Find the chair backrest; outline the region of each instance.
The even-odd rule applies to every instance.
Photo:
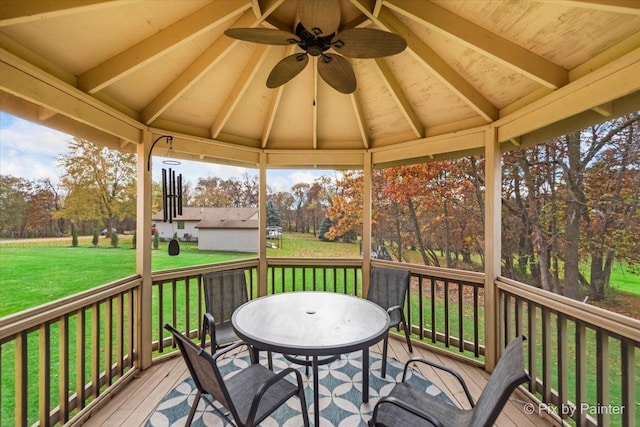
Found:
[[[214,357],[186,337],[170,325],[165,323],[164,328],[171,332],[179,348],[187,366],[196,387],[203,394],[209,394],[231,412],[234,418],[237,419],[237,413],[230,398],[222,376],[215,362]]]
[[[403,308],[411,273],[407,270],[403,270],[388,268],[373,267],[371,271],[371,278],[369,288],[367,295],[367,299],[379,305],[385,309],[397,305]]]
[[[481,426],[492,426],[505,405],[513,391],[521,384],[529,380],[530,378],[524,367],[523,354],[523,345],[526,338],[521,335],[510,342],[498,362],[478,400],[477,404],[473,409],[474,413],[471,420],[470,426],[480,427]]]
[[[224,271],[208,273],[203,276],[205,303],[206,311],[214,316],[216,323],[221,323],[230,322],[233,312],[240,306],[248,301],[247,285],[244,268]]]

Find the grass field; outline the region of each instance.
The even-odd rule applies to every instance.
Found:
[[[120,236],[119,248],[111,248],[109,239],[101,238],[98,248],[94,248],[90,243],[91,237],[81,237],[79,247],[71,247],[70,238],[34,241],[13,241],[0,243],[0,289],[1,293],[0,316],[35,306],[119,279],[135,273],[135,254],[131,242],[131,236]],[[322,242],[308,234],[287,234],[280,248],[267,250],[268,257],[359,257],[359,243],[336,243]],[[167,243],[163,242],[159,249],[152,252],[152,267],[154,271],[220,262],[257,256],[253,253],[224,253],[199,251],[196,243],[182,243],[180,256],[170,257],[167,253]],[[621,291],[640,293],[640,277],[631,274],[624,268],[617,268],[611,282]],[[473,321],[467,311],[462,320],[465,324],[465,331],[472,331]],[[13,380],[2,375],[3,390],[9,392]],[[11,354],[3,346],[3,358],[8,364],[12,359]],[[4,400],[12,393],[3,393],[3,413],[8,414],[4,407],[13,403]],[[457,330],[457,323],[460,319],[452,318],[449,330]],[[444,318],[442,308],[438,307],[437,318],[440,324]],[[413,314],[418,313],[417,299],[412,299],[414,305]],[[37,354],[29,364],[38,367]],[[618,349],[611,349],[612,355],[619,359]],[[616,386],[612,386],[616,400],[619,393]],[[454,303],[449,310],[457,312]],[[595,366],[595,359],[588,364]],[[437,329],[441,330],[444,326],[439,324]],[[355,286],[353,282],[344,286]],[[29,406],[37,408],[33,402]],[[57,353],[53,345],[53,354]],[[426,298],[425,305],[430,303]],[[2,371],[9,372],[10,368]]]
[[[136,255],[129,235],[120,235],[118,248],[111,247],[109,238],[101,238],[98,247],[93,247],[90,236],[81,236],[77,247],[72,247],[70,238],[5,241],[0,244],[0,292],[1,296],[0,317],[33,307],[135,274]],[[359,245],[355,243],[333,243],[320,241],[309,234],[295,234],[284,237],[282,248],[266,250],[269,257],[359,257]],[[153,271],[221,262],[258,256],[254,253],[199,251],[196,242],[180,242],[181,251],[179,256],[169,256],[167,252],[167,242],[161,242],[159,249],[152,251],[152,267]]]

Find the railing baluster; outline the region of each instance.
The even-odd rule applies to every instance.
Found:
[[[423,284],[424,280],[421,274],[418,278],[418,308],[419,314],[418,318],[419,324],[419,336],[422,341],[425,337],[424,330],[424,314],[425,316],[424,309]],[[412,323],[411,321],[408,322]]]
[[[116,297],[116,347],[117,367],[117,371],[116,376],[121,377],[124,372],[124,365],[123,361],[124,357],[124,331],[125,333],[124,324],[125,311],[124,308],[124,298],[122,294],[118,294]]]
[[[28,406],[28,347],[27,343],[28,333],[22,332],[15,337],[15,397],[16,401],[15,416],[15,426],[27,426]]]
[[[474,355],[477,359],[480,354],[480,344],[479,321],[479,287],[473,283],[473,322],[474,344],[473,346],[474,350]]]
[[[586,345],[587,337],[585,324],[576,320],[575,349],[576,363],[575,367],[576,395],[576,404],[578,407],[587,402],[587,398],[586,394],[587,386],[586,373],[587,375],[586,352]],[[586,411],[577,410],[577,426],[586,426]]]
[[[85,396],[85,368],[86,364],[85,360],[86,354],[85,316],[85,312],[83,307],[76,312],[76,407],[80,409],[84,408]]]
[[[623,408],[622,421],[622,427],[629,427],[635,426],[636,420],[636,397],[636,384],[637,374],[635,366],[634,347],[629,344],[627,340],[621,340],[621,407]]]
[[[91,349],[91,367],[92,371],[91,392],[93,397],[97,398],[100,393],[100,387],[99,383],[100,373],[100,339],[99,335],[100,327],[100,316],[99,303],[95,302],[91,308],[92,319],[91,326],[92,330]]]
[[[537,389],[537,382],[536,353],[537,331],[536,314],[536,308],[533,303],[527,302],[528,312],[528,328],[529,332],[528,343],[528,371],[531,378],[529,386],[529,390],[531,393],[535,393]]]
[[[39,330],[39,382],[38,380],[39,388],[39,425],[47,427],[51,424],[49,422],[50,400],[50,388],[51,384],[50,369],[49,369],[51,360],[50,347],[51,343],[50,330],[50,325],[46,322],[41,324]]]
[[[445,346],[448,348],[450,345],[450,336],[449,325],[450,321],[449,316],[449,280],[445,278],[444,283],[444,320],[445,324],[444,327],[445,341]]]
[[[185,309],[185,329],[188,335],[191,330],[190,326],[191,306],[190,293],[191,277],[187,276],[185,279],[185,285],[184,289],[185,299],[184,305]]]
[[[551,371],[552,367],[551,360],[551,350],[550,317],[550,312],[546,307],[542,307],[541,310],[542,331],[541,335],[542,345],[542,391],[545,401],[551,402]]]
[[[608,336],[601,328],[597,328],[596,333],[596,365],[597,401],[600,406],[605,408],[609,406],[609,351]],[[598,426],[609,426],[609,415],[607,410],[598,410],[597,413]]]
[[[464,352],[464,346],[465,342],[464,337],[464,314],[463,310],[464,308],[463,295],[463,290],[462,285],[459,281],[457,284],[458,300],[458,336],[459,338],[458,343],[458,347],[460,352]]]
[[[112,344],[113,340],[112,336],[113,332],[113,320],[112,301],[110,297],[105,300],[105,330],[104,328],[105,335],[104,339],[105,377],[107,386],[112,386],[112,355],[113,349]]]
[[[558,371],[558,396],[559,406],[562,408],[568,400],[567,373],[568,368],[567,365],[567,322],[566,317],[559,315],[556,316],[557,334],[557,358],[556,363]],[[560,412],[561,418],[566,418],[567,414],[565,409]]]
[[[59,396],[58,403],[61,423],[66,423],[69,418],[69,349],[69,320],[68,315],[64,315],[58,320],[59,330],[58,338],[59,342],[59,378],[58,382]]]
[[[435,277],[430,277],[431,283],[431,341],[435,344],[437,340],[437,336],[436,313],[436,293],[437,283]]]
[[[164,282],[160,282],[157,287],[158,291],[158,325],[157,323],[158,329],[158,350],[161,354],[164,348],[163,325],[163,311],[164,305],[163,290]]]

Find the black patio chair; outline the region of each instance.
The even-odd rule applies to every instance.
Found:
[[[211,336],[211,353],[242,340],[234,332],[231,321],[233,313],[240,306],[248,301],[247,283],[244,269],[234,269],[230,270],[207,273],[203,275],[203,283],[205,302],[205,309],[200,336],[201,340],[201,347],[205,349],[207,333]],[[271,352],[268,352],[268,365],[271,370],[273,366]]]
[[[521,384],[531,379],[523,366],[523,348],[524,336],[520,336],[510,342],[497,364],[477,402],[475,403],[464,380],[455,370],[421,358],[412,358],[406,363],[401,383],[396,384],[388,396],[381,398],[376,404],[369,425],[373,427],[388,426],[419,427],[432,425],[438,427],[487,427],[492,426],[514,390]],[[417,389],[405,382],[408,366],[414,362],[419,362],[450,373],[459,381],[470,404],[471,409],[462,409]]]
[[[301,374],[293,368],[286,368],[277,374],[259,364],[250,364],[247,368],[240,370],[231,377],[224,379],[217,365],[217,360],[229,352],[242,345],[239,341],[212,355],[194,343],[169,324],[165,324],[164,328],[170,331],[178,345],[195,385],[197,392],[196,397],[191,407],[186,426],[190,426],[201,397],[212,406],[215,411],[228,419],[228,415],[216,408],[209,396],[216,400],[229,411],[234,423],[239,427],[249,427],[257,425],[291,398],[297,396],[300,400],[304,426],[309,427],[309,421]],[[297,386],[285,378],[292,373],[296,377]]]
[[[203,275],[203,284],[205,304],[205,313],[203,317],[202,327],[200,336],[201,340],[201,347],[205,348],[207,334],[211,335],[211,353],[241,340],[233,330],[231,320],[234,311],[248,300],[246,277],[243,268],[224,271],[207,273]]]
[[[400,323],[402,323],[405,334],[409,352],[412,352],[412,345],[410,339],[409,326],[406,321],[404,314],[404,305],[410,278],[410,272],[406,270],[374,267],[371,272],[371,278],[369,288],[367,295],[367,299],[379,305],[387,311],[390,317],[390,327],[394,327],[399,328]],[[388,335],[384,337],[382,367],[382,377],[386,377],[386,365],[388,342]]]

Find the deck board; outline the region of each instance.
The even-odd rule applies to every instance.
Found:
[[[101,426],[142,426],[161,399],[173,388],[189,375],[184,363],[180,357],[175,357],[156,364],[140,373],[120,392],[114,396],[83,424],[88,427]],[[413,353],[409,353],[403,337],[396,339],[392,337],[389,341],[388,357],[393,358],[404,364],[410,357],[423,357],[456,369],[467,383],[473,398],[477,400],[489,376],[484,370],[446,356],[415,346]],[[537,415],[524,414],[522,398],[514,393],[495,424],[499,427],[519,426],[524,427],[553,426],[550,421]],[[470,407],[461,387],[447,374],[426,366],[419,365],[420,372],[450,397],[460,407]],[[382,353],[382,344],[377,344],[370,350]]]

